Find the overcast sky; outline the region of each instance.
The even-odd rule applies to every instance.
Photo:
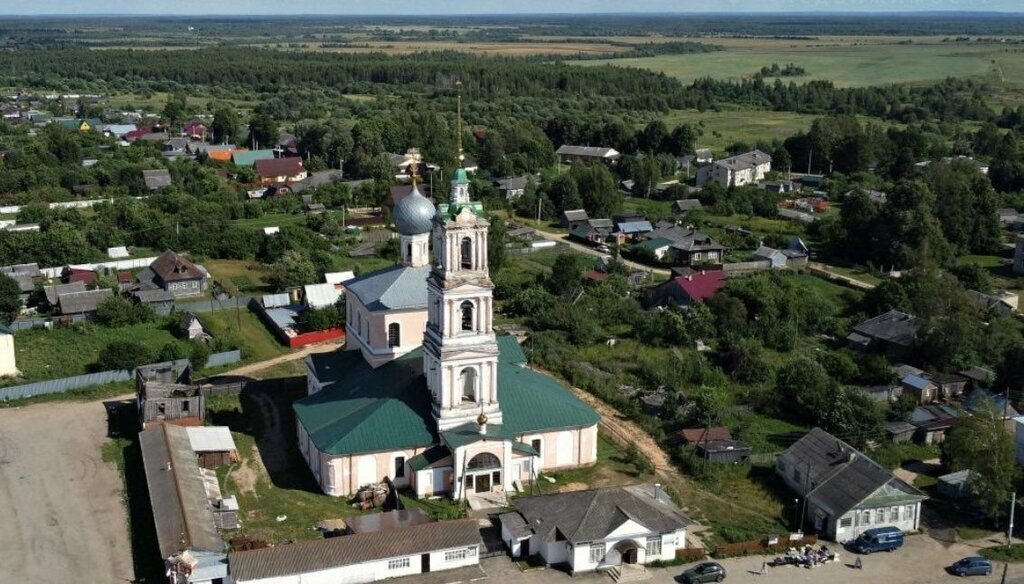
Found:
[[[215,2],[202,0],[0,0],[0,15],[65,14],[167,14],[190,15],[215,14],[238,15],[358,14],[426,15],[437,14],[579,13],[666,12],[760,12],[793,11],[822,12],[943,11],[991,11],[1024,12],[1022,0],[702,0],[635,0],[629,3],[618,0],[564,0],[560,2],[545,0],[368,0],[219,0]]]

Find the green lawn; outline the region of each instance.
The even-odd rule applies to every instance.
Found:
[[[596,465],[554,473],[543,473],[539,478],[537,486],[540,493],[549,493],[564,490],[573,490],[635,484],[651,478],[649,475],[638,475],[632,461],[627,459],[623,448],[599,432],[597,461]],[[544,477],[555,478],[554,484]]]
[[[224,494],[238,496],[242,526],[239,530],[225,532],[225,539],[240,535],[273,543],[317,539],[321,535],[313,528],[318,521],[355,515],[359,513],[343,498],[330,497],[321,493],[295,444],[295,422],[291,410],[292,401],[305,394],[303,383],[285,382],[262,390],[279,413],[280,428],[264,427],[263,409],[247,396],[214,396],[207,401],[207,423],[230,426],[241,459],[239,463],[218,468],[217,473]],[[265,449],[267,440],[280,445],[273,447],[283,451],[274,455],[275,465],[270,471],[264,461],[270,459]],[[279,437],[279,441],[271,438],[271,431]]]
[[[806,114],[746,109],[747,110],[722,111],[672,110],[661,116],[670,129],[685,123],[700,125],[705,133],[698,140],[699,146],[709,148],[718,153],[722,153],[726,147],[736,142],[751,144],[762,141],[770,143],[775,140],[783,140],[801,131],[809,130],[814,119],[820,116]],[[697,169],[691,168],[690,173],[694,177]]]
[[[775,233],[790,236],[801,235],[805,232],[802,225],[794,222],[781,219],[772,219],[751,215],[742,215],[738,214],[726,216],[713,215],[704,213],[701,217],[705,222],[713,226],[723,228],[727,226],[738,226],[760,234],[766,234]]]
[[[15,336],[15,347],[17,366],[24,376],[17,383],[66,377],[88,373],[97,360],[102,349],[115,340],[138,341],[155,353],[168,343],[185,344],[171,333],[171,320],[161,318],[152,322],[118,328],[110,328],[93,323],[84,323],[66,328],[43,329],[37,328],[17,332]]]
[[[270,332],[264,324],[252,311],[244,306],[237,310],[231,309],[199,314],[202,323],[215,338],[220,337],[227,338],[231,344],[240,347],[242,351],[242,356],[245,361],[258,361],[267,359],[289,352],[288,348],[282,345]]]
[[[266,227],[281,227],[289,225],[306,225],[306,215],[299,213],[294,214],[288,213],[266,213],[259,217],[249,218],[245,218],[234,220],[235,225],[243,227],[248,227],[261,230]]]
[[[241,260],[214,260],[210,259],[204,264],[216,280],[225,290],[234,295],[264,294],[272,292],[266,283],[267,271],[265,267],[257,261]]]
[[[686,83],[705,77],[726,80],[750,79],[762,66],[777,63],[781,65],[791,63],[804,68],[808,74],[800,77],[781,78],[784,83],[791,81],[802,83],[812,80],[828,80],[840,87],[859,87],[899,83],[923,84],[953,77],[984,79],[1001,83],[1000,68],[1006,85],[1019,86],[1024,83],[1024,54],[996,43],[988,44],[973,43],[968,45],[928,41],[909,44],[887,44],[881,43],[816,45],[804,42],[767,39],[728,46],[724,51],[697,54],[665,55],[644,58],[579,61],[573,64],[588,66],[606,64],[649,69],[675,77]]]

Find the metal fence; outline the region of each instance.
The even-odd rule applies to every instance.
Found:
[[[126,370],[101,372],[0,388],[0,400],[8,400],[21,399],[35,396],[59,393],[111,383],[131,380],[134,373]],[[235,350],[210,355],[206,366],[218,366],[238,362],[241,358],[240,351]]]
[[[203,313],[234,309],[236,308],[243,309],[248,305],[253,296],[238,296],[223,300],[212,300],[185,302],[175,302],[174,311],[180,313],[188,312],[199,313]]]
[[[211,354],[208,359],[206,365],[208,367],[216,367],[233,363],[235,363],[241,360],[241,351],[236,349],[235,350]]]

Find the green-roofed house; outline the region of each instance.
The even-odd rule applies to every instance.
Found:
[[[350,497],[362,486],[389,478],[400,488],[412,488],[418,496],[447,495],[456,498],[503,500],[505,492],[527,488],[541,470],[573,468],[596,463],[598,414],[554,378],[526,367],[527,359],[515,337],[494,335],[492,285],[487,268],[487,223],[481,203],[469,199],[468,179],[458,169],[453,177],[451,201],[428,209],[418,189],[397,204],[392,216],[401,238],[402,263],[347,282],[347,341],[343,350],[306,357],[308,396],[295,403],[299,448],[325,494]],[[432,236],[435,265],[430,266],[428,233]]]
[[[649,250],[657,260],[662,261],[675,242],[668,239],[659,237],[660,238],[649,239],[633,246],[639,249]]]
[[[274,150],[268,149],[264,150],[249,150],[241,151],[237,150],[231,153],[233,163],[238,166],[246,167],[250,167],[260,160],[267,160],[276,158]]]
[[[83,119],[71,118],[73,119],[62,119],[56,120],[59,125],[65,129],[84,132],[93,131],[99,131],[99,127],[103,122],[97,118]]]

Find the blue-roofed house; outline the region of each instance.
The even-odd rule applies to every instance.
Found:
[[[631,239],[637,236],[652,232],[654,229],[649,220],[636,220],[634,221],[630,221],[620,222],[616,225],[618,232]]]
[[[919,404],[923,405],[932,403],[936,400],[938,392],[938,386],[928,378],[914,374],[908,374],[900,380],[901,385],[904,389],[904,393],[908,393],[914,396]]]
[[[965,408],[974,413],[979,414],[992,414],[1004,420],[1008,420],[1019,416],[1019,414],[1011,404],[1007,402],[1007,398],[1005,394],[1001,393],[997,393],[984,388],[974,388],[966,397],[963,403]]]
[[[398,488],[410,488],[419,496],[443,495],[504,506],[506,493],[530,485],[541,471],[574,468],[596,462],[598,413],[552,377],[525,367],[527,359],[515,338],[496,336],[493,326],[493,288],[487,264],[487,224],[481,203],[469,199],[469,181],[462,167],[454,173],[450,201],[436,206],[420,193],[413,176],[413,191],[395,205],[392,217],[400,237],[401,263],[346,282],[346,343],[342,350],[311,355],[306,359],[308,396],[295,403],[299,449],[324,492],[333,496],[351,496],[363,485],[390,479]]]

